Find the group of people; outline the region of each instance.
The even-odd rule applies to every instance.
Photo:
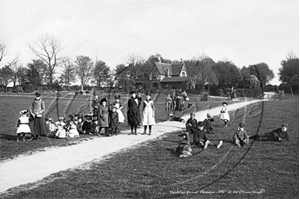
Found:
[[[165,101],[165,111],[174,112],[180,112],[184,110],[184,105],[187,101],[188,103],[188,107],[192,106],[189,100],[189,96],[188,98],[186,91],[183,91],[181,94],[181,96],[175,93],[174,91],[172,94],[168,94]]]
[[[188,157],[192,155],[192,149],[191,145],[195,145],[201,147],[205,149],[212,143],[208,138],[207,134],[213,134],[213,129],[211,123],[215,120],[208,112],[206,119],[203,121],[198,122],[195,118],[195,113],[191,113],[190,118],[186,121],[186,131],[177,135],[188,141],[186,145],[182,145],[182,140],[179,141],[179,145],[173,150],[178,153],[180,157]],[[287,124],[282,124],[281,127],[264,134],[260,134],[249,136],[245,128],[245,123],[239,123],[237,130],[233,133],[232,140],[235,145],[239,147],[245,146],[249,144],[249,140],[251,139],[259,141],[276,141],[280,142],[284,140],[289,141],[289,137],[287,132],[288,126]],[[224,121],[225,128],[227,127],[229,120],[230,122],[230,117],[228,113],[227,107],[227,103],[223,101],[222,106],[220,113],[221,114],[220,119]],[[172,115],[171,120],[181,122],[185,122],[182,118],[176,117]],[[221,139],[216,145],[218,149],[223,145],[223,141]],[[191,141],[191,136],[193,137],[193,141]]]

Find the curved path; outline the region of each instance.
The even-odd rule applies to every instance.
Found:
[[[160,123],[153,127],[152,134],[151,136],[145,135],[126,135],[130,131],[123,131],[121,135],[113,137],[106,137],[96,138],[89,141],[85,141],[78,144],[65,147],[53,148],[27,156],[22,156],[12,160],[5,161],[0,164],[0,193],[4,192],[9,189],[15,187],[25,184],[35,182],[49,176],[50,174],[76,167],[93,160],[98,160],[114,152],[129,148],[136,145],[158,137],[165,133],[179,131],[185,128],[185,124],[177,122],[168,121]],[[259,102],[262,100],[254,100],[252,101],[248,101],[238,102],[234,104],[228,105],[228,110],[231,111],[241,108],[253,103]],[[196,113],[196,118],[200,121],[204,119],[208,111],[204,110]],[[209,110],[210,115],[218,115],[220,111],[220,106]],[[189,116],[183,116],[183,119],[187,120]]]

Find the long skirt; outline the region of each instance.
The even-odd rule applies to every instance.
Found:
[[[43,136],[47,135],[46,134],[46,130],[44,121],[43,117],[37,117],[35,118],[31,118],[31,122],[30,120],[29,124],[31,132],[32,135]]]
[[[220,119],[222,120],[226,120],[230,121],[230,117],[228,113],[229,112],[224,112],[226,113],[221,113]]]
[[[132,108],[128,110],[127,114],[128,124],[131,125],[139,125],[140,123],[140,118],[139,109],[136,109]]]
[[[123,123],[125,119],[125,118],[121,110],[119,109],[117,109],[118,117],[118,121],[119,123]]]

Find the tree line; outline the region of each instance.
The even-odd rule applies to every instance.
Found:
[[[61,55],[62,48],[60,43],[56,39],[51,36],[40,37],[37,42],[29,45],[32,52],[36,55],[36,59],[24,66],[18,61],[18,56],[11,61],[5,64],[0,70],[0,77],[2,84],[6,86],[11,82],[16,86],[17,82],[19,85],[32,84],[35,89],[40,85],[51,85],[55,84],[68,85],[79,81],[82,86],[92,83],[98,87],[106,87],[110,85],[130,87],[134,85],[136,79],[148,79],[154,62],[172,63],[176,64],[184,62],[187,69],[189,82],[192,88],[198,89],[207,84],[224,88],[253,88],[259,85],[264,86],[270,82],[274,77],[274,73],[267,64],[263,62],[239,68],[232,62],[228,60],[216,61],[206,55],[196,56],[187,60],[171,60],[163,57],[159,54],[151,55],[146,59],[136,55],[130,55],[126,63],[118,64],[113,71],[104,61],[96,59],[94,61],[90,56],[79,55],[74,58]],[[299,59],[291,51],[287,56],[285,60],[282,60],[279,72],[279,77],[282,82],[297,86],[299,85]],[[8,50],[6,44],[0,41],[0,64],[6,55]],[[116,80],[115,76],[120,74],[125,68],[128,69],[129,76],[120,76]],[[144,87],[151,87],[148,81],[145,81]]]

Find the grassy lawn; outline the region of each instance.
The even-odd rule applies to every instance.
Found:
[[[271,101],[253,104],[251,108],[230,112],[232,121],[228,127],[224,128],[222,122],[217,119],[214,123],[214,134],[209,134],[209,139],[214,143],[206,151],[193,146],[193,156],[185,159],[179,159],[172,151],[177,145],[178,138],[175,133],[169,133],[156,140],[144,144],[140,146],[117,153],[102,161],[86,164],[86,169],[72,169],[54,174],[40,182],[40,187],[34,188],[34,184],[21,187],[21,191],[6,198],[298,198],[299,186],[299,146],[298,142],[299,136],[299,96],[282,101]],[[250,135],[256,134],[259,127],[259,133],[263,133],[279,127],[281,123],[289,123],[290,142],[265,142],[251,141],[250,146],[239,148],[231,144],[232,135],[238,124],[245,119],[246,129]],[[221,138],[225,143],[219,150],[214,146]]]
[[[93,136],[87,135],[83,135],[79,138],[71,139],[67,140],[63,139],[43,138],[39,141],[23,142],[16,142],[16,126],[20,111],[24,109],[28,109],[34,97],[33,94],[28,94],[22,95],[13,94],[9,96],[3,96],[3,93],[0,97],[1,110],[0,115],[2,127],[0,130],[0,161],[9,158],[13,158],[21,154],[31,153],[33,151],[39,151],[46,147],[61,146],[66,146],[85,140],[93,139]],[[58,98],[56,93],[44,93],[43,97],[47,109],[46,113],[46,117],[50,117],[55,119],[56,122],[59,116],[66,117],[71,114],[78,113],[86,114],[92,109],[90,107],[91,97],[84,95],[75,96],[66,92],[61,92]],[[162,94],[157,97],[155,102],[156,106],[156,122],[161,122],[165,121],[169,118],[168,113],[164,111],[165,109],[164,101],[166,96]],[[196,102],[192,108],[185,110],[183,114],[188,114],[189,112],[208,108],[209,107],[219,106],[221,102]],[[122,95],[121,101],[124,105],[123,112],[126,118],[124,123],[119,125],[120,130],[128,129],[126,114],[128,95]],[[107,94],[99,94],[99,98],[108,97]],[[113,95],[109,98],[113,101]]]

